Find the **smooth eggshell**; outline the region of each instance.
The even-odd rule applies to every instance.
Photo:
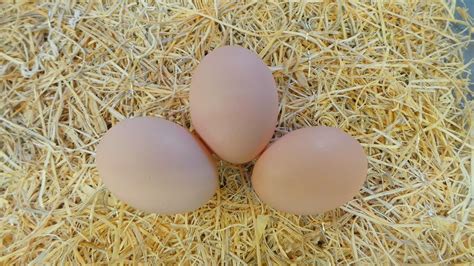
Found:
[[[192,211],[204,204],[212,197],[217,188],[217,172],[214,163],[200,144],[185,128],[163,119],[148,117],[141,117],[121,121],[107,132],[98,145],[96,156],[97,169],[105,185],[115,196],[134,207],[145,211],[163,214],[171,214]]]
[[[198,133],[210,148],[221,158],[232,163],[243,163],[252,160],[263,150],[270,140],[276,127],[278,114],[278,96],[274,79],[270,70],[254,52],[238,46],[225,46],[214,50],[204,57],[193,74],[190,92],[190,107],[192,123]]]
[[[366,178],[368,165],[367,158],[362,147],[354,138],[337,128],[325,127],[311,127],[297,130],[286,135],[271,145],[259,158],[254,168],[252,176],[252,184],[257,194],[261,200],[278,210],[296,214],[318,214],[339,207],[357,195]]]

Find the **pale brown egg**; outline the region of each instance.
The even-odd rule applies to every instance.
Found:
[[[325,127],[312,127],[296,130],[286,135],[271,145],[261,156],[257,161],[252,174],[252,184],[259,198],[264,202],[278,210],[296,214],[318,214],[338,207],[351,200],[360,190],[366,178],[368,163],[367,158],[362,147],[354,138],[337,128]]]
[[[204,204],[212,197],[216,190],[218,182],[216,166],[196,138],[186,129],[176,124],[160,118],[152,117],[139,117],[122,121],[115,125],[104,135],[97,148],[96,161],[99,173],[106,187],[119,199],[140,210],[162,214],[172,214],[192,211]]]
[[[274,79],[270,70],[254,52],[238,46],[225,46],[214,50],[203,58],[193,75],[190,90],[190,109],[192,123],[198,133],[210,148],[221,158],[232,163],[245,163],[255,158],[266,146],[272,137],[277,123],[278,111],[278,96]]]

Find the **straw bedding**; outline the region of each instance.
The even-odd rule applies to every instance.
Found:
[[[474,261],[474,230],[472,204],[472,105],[461,51],[470,39],[450,30],[453,23],[469,32],[472,28],[470,17],[454,20],[455,1],[318,1],[250,1],[246,2],[206,1],[136,1],[47,2],[39,4],[3,3],[0,10],[0,264],[50,263],[97,264],[116,263],[239,265],[247,264],[282,265],[332,264],[467,263]],[[327,125],[341,128],[361,142],[369,157],[368,178],[359,196],[338,209],[316,216],[297,216],[275,211],[258,200],[249,183],[253,163],[239,166],[219,163],[220,188],[210,202],[195,212],[171,216],[142,213],[118,200],[103,186],[94,164],[95,145],[107,129],[124,118],[145,115],[164,117],[191,129],[188,97],[191,72],[207,52],[224,44],[237,44],[256,51],[270,67],[277,82],[281,102],[278,128],[273,141],[291,130],[314,125]]]

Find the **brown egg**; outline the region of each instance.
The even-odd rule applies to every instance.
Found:
[[[101,140],[97,148],[96,161],[99,173],[105,185],[115,196],[134,207],[145,211],[163,214],[172,214],[192,211],[204,204],[212,197],[216,190],[218,181],[216,168],[214,163],[194,136],[184,128],[176,124],[160,118],[152,117],[140,117],[122,121],[110,129]]]
[[[278,210],[296,214],[318,214],[339,207],[357,195],[366,178],[368,165],[367,158],[362,147],[354,138],[337,128],[325,127],[312,127],[296,130],[284,136],[269,147],[258,160],[253,170],[252,183],[257,194],[261,200]]]
[[[198,133],[206,143],[220,158],[233,163],[243,163],[254,159],[267,145],[273,134],[277,123],[278,109],[278,97],[275,82],[270,70],[254,52],[238,46],[225,46],[214,50],[205,56],[193,74],[190,92],[190,106],[192,122]]]

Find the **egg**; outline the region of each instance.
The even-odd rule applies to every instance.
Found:
[[[172,214],[192,211],[204,204],[212,197],[217,188],[218,181],[216,167],[213,161],[206,152],[203,145],[186,129],[176,124],[160,118],[152,117],[141,117],[123,120],[111,128],[102,138],[97,148],[96,157],[97,168],[104,184],[116,197],[136,208],[144,211],[162,214]]]
[[[220,158],[235,164],[249,162],[261,153],[271,139],[277,123],[278,111],[278,96],[275,82],[271,72],[262,60],[253,52],[240,46],[224,46],[214,50],[204,57],[193,74],[190,89],[190,111],[192,124],[198,133],[211,150],[217,154]]]
[[[321,126],[305,128],[293,131],[279,139],[266,150],[257,161],[253,171],[251,180],[254,189],[261,200],[276,209],[295,214],[319,214],[338,207],[349,201],[358,193],[366,178],[368,163],[367,158],[361,145],[351,136],[339,129]]]

